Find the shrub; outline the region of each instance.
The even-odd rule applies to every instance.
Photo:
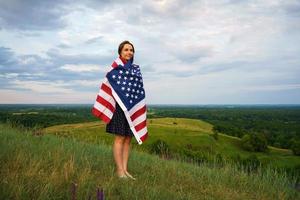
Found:
[[[202,153],[198,151],[194,151],[187,149],[183,149],[182,151],[183,157],[187,158],[188,159],[190,160],[188,161],[192,161],[198,164],[205,162],[209,161],[208,160],[208,158]]]
[[[292,139],[291,142],[291,148],[294,154],[295,155],[296,155],[300,156],[300,140]]]
[[[242,148],[248,151],[264,152],[268,151],[267,142],[266,138],[261,134],[254,133],[250,135],[249,134],[245,134],[242,138],[241,140]]]
[[[169,145],[164,141],[159,139],[157,140],[153,143],[150,146],[150,152],[153,153],[154,153],[160,156],[165,158],[169,158],[170,156],[170,150]]]

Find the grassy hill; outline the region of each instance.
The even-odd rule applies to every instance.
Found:
[[[161,159],[157,156],[142,152],[133,149],[130,156],[128,166],[131,173],[137,177],[137,181],[127,180],[119,180],[114,176],[115,168],[110,145],[100,144],[101,130],[103,126],[99,123],[84,124],[70,125],[60,129],[73,135],[69,138],[60,137],[50,134],[35,135],[31,131],[26,132],[12,128],[6,125],[0,124],[0,159],[1,163],[0,174],[0,199],[70,199],[71,193],[71,183],[77,183],[76,199],[96,198],[96,188],[103,188],[105,199],[219,199],[295,199],[300,198],[299,194],[293,187],[294,182],[283,175],[271,169],[248,174],[230,163],[226,163],[222,168],[203,164],[198,166],[178,161]],[[166,131],[171,124],[167,125],[168,119],[164,121],[151,121],[154,126],[150,125],[151,141],[155,134],[162,137],[166,132],[153,132],[161,126]],[[193,129],[197,129],[197,125],[189,126],[188,134],[196,139],[193,133],[199,136],[209,130],[209,125],[205,124],[206,129],[199,131]],[[177,132],[168,134],[183,134],[183,130],[188,131],[182,123],[182,127],[178,127]],[[94,144],[83,141],[78,141],[79,137],[89,140],[97,139]],[[202,141],[210,141],[209,136],[203,137]],[[180,145],[183,141],[182,139],[176,144],[174,138],[174,145]]]
[[[150,152],[151,144],[159,139],[164,141],[168,144],[172,156],[177,158],[190,157],[194,159],[198,156],[212,162],[218,153],[223,159],[235,159],[239,157],[242,159],[246,159],[251,155],[256,155],[262,165],[268,165],[275,167],[289,169],[300,169],[300,157],[294,156],[291,150],[277,148],[269,146],[270,152],[249,152],[242,149],[240,145],[240,138],[226,135],[221,133],[216,141],[212,136],[212,125],[203,121],[194,119],[178,118],[157,118],[153,119],[148,119],[147,124],[148,125],[149,139],[139,147],[134,138],[132,140],[132,148],[144,152]],[[69,137],[81,141],[97,144],[106,144],[111,145],[113,141],[113,135],[105,132],[105,124],[101,121],[84,123],[60,125],[49,127],[43,130],[44,133],[53,134],[65,137]]]

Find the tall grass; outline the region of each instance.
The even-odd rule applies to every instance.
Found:
[[[216,160],[214,164],[203,163],[198,166],[178,160],[166,160],[153,155],[133,150],[130,155],[128,166],[130,172],[137,177],[137,181],[127,180],[119,180],[115,175],[115,169],[111,147],[104,144],[90,144],[81,142],[68,138],[60,138],[53,135],[34,135],[29,131],[18,130],[3,124],[0,127],[0,159],[1,163],[0,174],[0,199],[71,199],[72,182],[77,184],[76,195],[77,199],[96,199],[96,192],[98,188],[103,189],[105,199],[214,199],[296,199],[300,197],[298,192],[293,188],[295,181],[287,178],[284,174],[272,169],[262,171],[258,170],[254,173],[249,173],[233,163],[224,160],[223,164]]]

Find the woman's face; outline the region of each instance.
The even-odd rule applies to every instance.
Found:
[[[133,50],[132,46],[129,44],[125,44],[122,49],[121,52],[121,57],[127,60],[127,61],[131,59],[132,58],[134,53]]]

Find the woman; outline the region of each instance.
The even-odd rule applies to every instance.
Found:
[[[114,134],[115,136],[113,147],[114,158],[116,165],[116,172],[118,177],[123,178],[130,178],[134,180],[136,179],[128,172],[127,165],[129,156],[131,140],[133,135],[133,133],[130,128],[128,122],[122,109],[116,101],[116,109],[110,122],[106,126],[106,132]],[[124,64],[134,56],[134,46],[128,41],[124,41],[119,45],[118,52],[120,58]]]

